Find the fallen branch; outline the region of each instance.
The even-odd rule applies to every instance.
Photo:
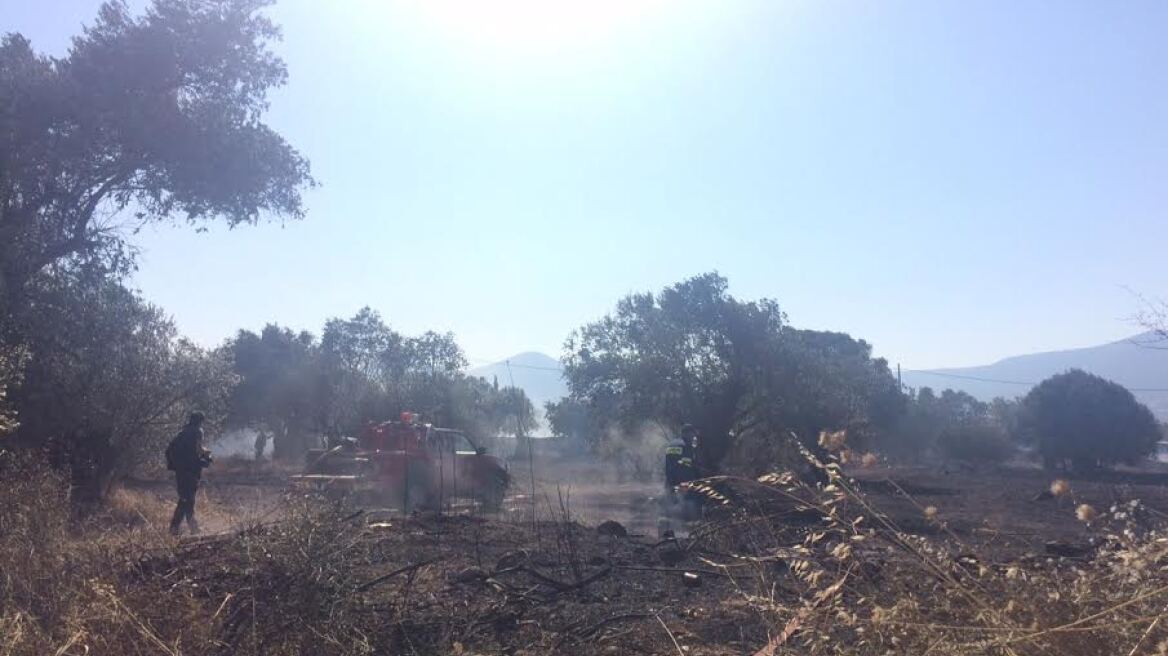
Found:
[[[628,571],[645,571],[671,573],[691,573],[730,578],[729,574],[719,571],[704,569],[658,567],[644,566],[615,566],[616,569]]]
[[[444,555],[402,567],[393,571],[362,584],[355,589],[356,593],[364,592],[377,585],[402,574],[411,572],[434,563],[445,559]]]
[[[531,575],[543,583],[556,589],[557,594],[572,591],[586,586],[594,582],[611,574],[613,568],[611,566],[590,575],[575,583],[565,583],[552,578],[545,575],[532,568],[522,566],[521,570]]]
[[[633,619],[644,619],[654,616],[648,613],[626,613],[606,618],[587,627],[582,630],[568,633],[562,636],[553,649],[557,649],[569,640],[574,640],[579,641],[593,636],[607,625],[621,621]]]

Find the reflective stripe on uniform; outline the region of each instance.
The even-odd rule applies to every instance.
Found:
[[[691,458],[680,458],[677,462],[681,465],[688,466],[692,466],[693,463]]]
[[[680,456],[683,452],[683,447],[677,446],[670,446],[665,449],[666,455],[676,455]]]

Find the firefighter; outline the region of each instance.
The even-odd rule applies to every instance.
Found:
[[[195,501],[202,470],[211,464],[211,452],[203,446],[203,432],[201,427],[205,418],[201,412],[192,412],[189,417],[187,423],[169,444],[166,451],[167,468],[175,472],[178,500],[170,525],[171,535],[179,535],[182,523],[185,519],[192,534],[197,534],[199,529],[195,514]]]
[[[685,424],[676,438],[667,445],[665,453],[665,475],[667,491],[673,493],[678,485],[698,478],[696,464],[697,432],[691,424]]]
[[[254,444],[254,461],[257,463],[261,462],[263,459],[269,437],[267,433],[261,428],[257,432]]]
[[[693,480],[701,477],[700,471],[699,446],[699,434],[695,427],[689,424],[686,424],[682,427],[680,436],[684,446],[683,459],[689,468],[689,480]]]

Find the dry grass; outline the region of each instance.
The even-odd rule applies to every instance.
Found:
[[[204,600],[185,592],[141,585],[141,563],[176,554],[183,548],[166,533],[174,502],[150,491],[116,488],[101,507],[79,516],[69,500],[69,482],[32,454],[0,449],[0,564],[0,656],[95,654],[180,654],[193,652],[186,645],[197,643],[211,644],[215,626],[207,621]],[[199,511],[206,525],[225,526],[238,522],[228,510],[204,501]],[[211,649],[193,653],[215,653]]]
[[[121,496],[111,509],[84,519],[73,518],[66,481],[32,456],[0,450],[0,478],[6,482],[0,489],[0,562],[5,563],[0,578],[0,655],[100,653],[159,654],[156,633],[131,607],[140,604],[164,605],[165,600],[132,599],[132,591],[115,585],[130,562],[145,551],[163,544],[159,533],[134,530],[140,519],[126,524],[117,523],[142,513],[131,509],[131,500]]]
[[[761,496],[724,546],[748,536],[750,556],[741,561],[757,564],[759,578],[774,577],[761,563],[781,563],[791,575],[773,579],[773,594],[745,598],[773,627],[771,640],[759,654],[974,654],[1127,655],[1164,653],[1168,631],[1163,620],[1168,609],[1168,539],[1162,519],[1134,500],[1102,511],[1083,505],[1075,510],[1080,519],[1091,524],[1091,538],[1082,557],[1070,558],[1035,554],[1009,562],[995,562],[993,555],[967,543],[947,529],[943,507],[920,507],[921,515],[937,529],[934,538],[908,534],[872,505],[836,463],[820,463],[832,480],[825,490],[812,489],[791,476],[765,476],[754,486]],[[801,534],[762,509],[790,503],[819,512],[824,521]],[[1058,495],[1069,494],[1069,487],[1062,481],[1054,483]],[[742,504],[723,512],[742,514]]]
[[[1168,635],[1168,539],[1161,516],[1138,502],[1099,506],[1084,529],[1091,538],[1082,557],[1008,556],[968,542],[949,528],[944,501],[919,504],[921,530],[907,531],[879,510],[836,463],[821,463],[832,484],[818,489],[782,472],[752,479],[715,479],[703,488],[716,503],[688,537],[666,540],[609,537],[578,525],[568,492],[545,498],[548,516],[539,522],[426,516],[410,519],[371,517],[302,497],[287,498],[281,522],[240,526],[222,535],[175,543],[160,530],[170,515],[169,503],[133,490],[118,491],[100,516],[78,525],[71,517],[62,481],[36,463],[4,455],[0,463],[0,563],[0,656],[107,654],[545,654],[846,654],[1138,655],[1163,653]],[[1053,510],[1073,515],[1082,499],[1063,481],[1055,495],[1070,498]],[[682,572],[697,572],[701,585],[688,586]]]

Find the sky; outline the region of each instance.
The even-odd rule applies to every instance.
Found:
[[[924,1],[915,2],[594,0],[576,3],[528,0],[281,0],[267,12],[284,30],[276,49],[289,65],[289,84],[273,93],[268,122],[311,160],[320,187],[307,193],[305,221],[202,232],[167,224],[134,235],[142,257],[132,284],[172,314],[181,331],[207,345],[270,322],[317,331],[328,317],[349,316],[369,304],[400,332],[453,331],[474,365],[532,349],[557,356],[570,330],[603,316],[628,292],[653,290],[716,269],[740,298],[774,297],[797,327],[846,331],[873,344],[875,353],[909,369],[985,364],[1015,354],[1099,344],[1132,335],[1137,293],[1166,299],[1165,246],[1168,242],[1168,2]],[[0,30],[22,32],[41,51],[59,56],[98,8],[96,0],[0,0]]]

